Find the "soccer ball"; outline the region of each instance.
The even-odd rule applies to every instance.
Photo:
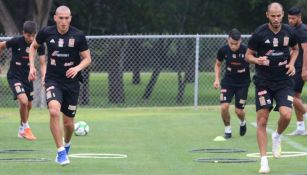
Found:
[[[82,121],[79,121],[75,123],[74,126],[74,134],[77,136],[86,136],[89,132],[89,126],[86,122]]]

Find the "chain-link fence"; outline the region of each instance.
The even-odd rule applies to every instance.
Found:
[[[81,91],[79,99],[79,103],[81,107],[132,107],[155,106],[184,106],[215,105],[219,105],[219,90],[213,89],[214,75],[214,65],[218,49],[226,43],[227,35],[138,35],[136,36],[91,36],[87,37],[92,57],[92,64],[87,70],[83,71],[84,82],[81,87]],[[17,104],[11,99],[13,98],[6,79],[6,74],[11,56],[10,50],[6,50],[1,57],[0,96],[0,107],[13,107]],[[45,106],[44,95],[38,82],[35,82],[35,106]],[[249,91],[248,104],[254,104],[254,87],[252,83]],[[248,35],[243,35],[243,44],[247,44]],[[254,66],[251,64],[251,71],[254,72]],[[7,40],[3,36],[0,40]]]

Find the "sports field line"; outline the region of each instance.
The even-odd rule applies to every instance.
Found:
[[[283,134],[281,138],[282,138],[282,142],[284,142],[291,146],[299,151],[307,152],[307,147],[303,146],[303,145],[292,140],[288,137]],[[267,132],[271,135],[274,131],[274,130],[268,127],[267,128]],[[257,128],[257,124],[254,122],[252,122],[251,125],[255,127],[256,128]],[[271,138],[271,136],[268,136],[268,138]]]

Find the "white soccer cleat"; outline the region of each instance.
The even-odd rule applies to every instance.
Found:
[[[274,132],[272,135],[272,153],[274,158],[280,158],[281,156],[281,136],[279,137],[274,137]]]
[[[259,166],[261,166],[258,172],[258,173],[265,174],[269,173],[270,171],[270,169],[268,163],[268,159],[266,158],[261,158],[261,165]]]
[[[286,135],[292,136],[296,136],[299,135],[303,136],[307,135],[307,131],[303,130],[299,130],[297,129],[292,132]]]

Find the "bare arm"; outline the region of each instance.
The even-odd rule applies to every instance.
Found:
[[[302,79],[305,81],[307,81],[307,43],[303,43],[301,44],[303,51],[303,59],[302,74]]]
[[[76,66],[68,69],[66,73],[66,77],[69,78],[74,78],[77,74],[80,71],[84,69],[90,65],[91,61],[91,57],[90,52],[89,50],[84,50],[86,51],[80,52],[80,55],[82,59],[82,61]]]
[[[213,84],[214,88],[217,89],[220,87],[220,80],[221,68],[222,62],[220,62],[220,61],[216,59],[216,62],[214,67],[215,75],[215,80]]]
[[[28,77],[29,81],[32,81],[36,79],[36,75],[35,60],[36,55],[38,47],[39,47],[39,44],[35,41],[37,40],[34,40],[31,45],[29,49],[29,65],[30,69]]]
[[[286,68],[288,68],[287,74],[290,76],[293,76],[295,73],[295,69],[294,65],[298,55],[299,50],[298,45],[295,45],[295,46],[291,48],[290,56],[290,60],[288,64],[287,63]]]
[[[253,64],[268,66],[269,65],[269,61],[266,56],[256,57],[255,54],[256,56],[256,51],[252,50],[248,48],[245,55],[245,59],[248,63]]]
[[[39,56],[40,67],[41,71],[41,84],[44,85],[44,81],[46,72],[46,56],[44,55],[40,55],[42,56]]]
[[[6,47],[6,42],[4,41],[2,42],[0,42],[0,55],[2,55],[3,51]]]

